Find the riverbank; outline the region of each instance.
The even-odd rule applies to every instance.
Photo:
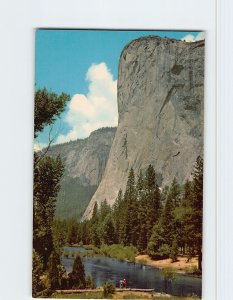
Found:
[[[175,271],[179,273],[192,273],[198,266],[198,260],[196,256],[188,261],[187,262],[188,258],[185,256],[178,256],[177,261],[173,263],[171,259],[153,260],[147,255],[139,255],[135,257],[135,262],[150,266],[156,267],[161,269],[166,268],[171,268]]]
[[[138,251],[135,246],[124,246],[120,244],[107,245],[103,244],[99,247],[99,248],[93,245],[82,245],[74,244],[76,245],[72,245],[72,247],[82,247],[87,251],[80,253],[80,256],[92,256],[99,255],[114,258],[123,261],[129,261],[134,262]]]
[[[81,246],[87,251],[80,253],[81,256],[92,256],[99,255],[118,259],[122,261],[134,262],[149,266],[155,267],[161,269],[167,268],[171,268],[177,273],[187,274],[188,275],[195,276],[194,274],[198,267],[198,258],[194,257],[190,259],[186,256],[178,256],[177,261],[174,262],[170,259],[153,260],[146,254],[142,255],[138,255],[138,252],[136,248],[132,246],[125,246],[118,244],[111,245],[103,245],[99,248],[93,245],[85,245]],[[74,245],[72,246],[81,247],[78,245]]]
[[[198,300],[201,298],[195,297],[178,297],[169,295],[169,294],[153,292],[147,292],[128,290],[117,290],[114,294],[109,296],[110,299],[148,299],[163,300],[167,299],[172,300]],[[94,289],[96,290],[86,291],[85,290],[79,291],[61,291],[57,292],[52,295],[52,298],[63,299],[103,299],[103,294],[102,289]]]

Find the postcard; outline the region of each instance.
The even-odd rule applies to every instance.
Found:
[[[37,29],[36,34],[35,72],[34,153],[33,221],[33,252],[32,297],[92,299],[112,298],[117,299],[165,299],[170,296],[176,299],[200,299],[202,295],[203,194],[204,94],[205,32],[140,30],[85,30]]]

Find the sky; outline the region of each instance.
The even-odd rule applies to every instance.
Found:
[[[117,126],[118,121],[117,98],[117,83],[119,58],[124,46],[134,39],[144,36],[154,35],[193,42],[204,38],[204,32],[166,31],[125,31],[103,30],[59,30],[37,29],[35,39],[35,88],[45,88],[49,91],[59,94],[63,92],[70,95],[71,99],[67,105],[65,110],[60,117],[55,123],[51,135],[55,144],[67,142],[81,138],[85,138],[93,131],[99,128]],[[35,143],[35,150],[45,147],[48,142],[48,137],[50,128],[46,127],[39,135]]]

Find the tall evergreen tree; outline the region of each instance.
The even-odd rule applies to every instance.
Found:
[[[192,207],[193,211],[192,215],[192,219],[194,230],[192,234],[193,240],[193,242],[197,251],[198,257],[198,266],[199,270],[202,270],[202,237],[203,215],[203,158],[200,156],[198,156],[194,169],[193,176],[193,196]]]
[[[112,218],[111,214],[107,215],[103,223],[102,228],[102,234],[103,242],[108,245],[111,245],[115,243],[116,241],[116,237],[115,230]]]
[[[135,178],[133,168],[131,168],[129,174],[127,182],[126,189],[124,196],[124,201],[126,206],[123,223],[124,225],[124,244],[127,245],[133,244],[134,246],[137,242],[137,227],[138,222],[137,213],[137,200],[136,195]]]
[[[147,191],[146,185],[147,186],[145,178],[143,178],[142,172],[140,169],[140,171],[137,183],[137,189],[138,209],[138,234],[137,247],[142,254],[145,250],[146,250],[148,241],[147,222],[147,199],[146,195]]]
[[[110,212],[111,214],[111,208],[109,204],[108,206],[107,200],[106,202],[106,198],[105,200],[101,202],[99,212],[99,218],[100,222],[103,222],[106,217]]]
[[[117,243],[121,242],[121,237],[123,236],[122,231],[122,211],[124,210],[123,205],[124,207],[123,198],[123,194],[121,188],[118,193],[117,199],[116,200],[113,206],[113,218],[115,230],[116,237],[116,241]]]
[[[160,214],[161,202],[161,200],[159,188],[156,181],[156,174],[153,166],[149,164],[149,166],[146,173],[146,191],[147,202],[146,200],[147,208],[147,214],[146,218],[147,222],[146,226],[147,230],[147,238],[149,241],[149,239],[151,235],[152,229],[158,218]]]
[[[58,252],[57,251],[53,251],[50,256],[49,258],[48,267],[48,272],[50,283],[51,289],[54,290],[58,289],[60,287],[61,283],[61,276],[62,278],[61,269],[62,269],[61,265],[60,256]]]
[[[83,264],[79,255],[78,254],[75,258],[73,266],[73,270],[72,271],[69,275],[69,284],[71,288],[75,288],[82,289],[86,287],[85,272]]]
[[[91,244],[92,242],[95,246],[99,247],[101,243],[99,233],[99,217],[98,206],[97,201],[94,206],[92,217],[90,221],[90,228]]]

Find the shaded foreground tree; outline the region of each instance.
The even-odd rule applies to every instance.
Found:
[[[70,100],[70,96],[64,93],[60,94],[62,95],[56,95],[58,94],[52,92],[48,92],[46,88],[42,89],[40,89],[36,90],[35,94],[35,98],[34,121],[34,135],[35,139],[38,135],[38,133],[42,131],[46,125],[52,125],[58,116],[65,110],[65,106],[68,100],[69,101]]]
[[[58,158],[44,157],[40,162],[34,169],[34,189],[33,224],[33,247],[38,254],[42,257],[44,268],[45,269],[50,255],[53,249],[52,232],[52,224],[55,210],[56,200],[57,195],[59,191],[60,185],[60,180],[64,169],[61,161],[59,157]]]
[[[64,169],[63,165],[59,157],[53,158],[46,155],[46,154],[51,142],[50,139],[47,149],[44,151],[34,153],[34,174],[33,197],[33,271],[33,278],[39,279],[43,276],[49,276],[50,282],[53,288],[56,288],[58,284],[58,271],[56,269],[60,263],[60,256],[53,254],[51,257],[51,263],[48,271],[48,261],[53,249],[55,252],[52,234],[52,226],[56,204],[56,200],[60,187],[60,182]],[[39,132],[43,130],[46,125],[52,125],[56,119],[65,110],[65,105],[70,98],[71,97],[63,93],[60,95],[50,92],[45,89],[38,89],[35,93],[34,138],[38,136]],[[36,297],[40,295],[44,287],[33,280],[33,296]],[[38,267],[39,258],[40,258],[42,267],[42,275],[41,272],[41,268]]]

